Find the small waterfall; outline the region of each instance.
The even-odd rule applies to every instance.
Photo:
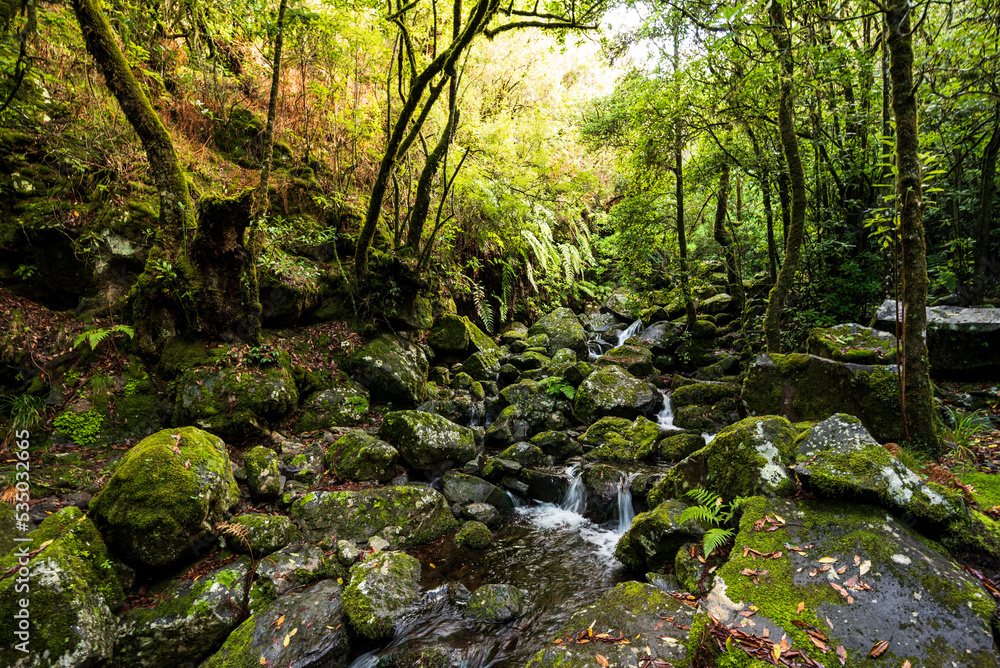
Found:
[[[583,480],[583,472],[575,465],[568,468],[566,472],[573,479],[560,505],[563,510],[570,511],[582,516],[586,510],[587,493]]]
[[[511,491],[507,490],[506,492],[512,503],[514,508],[518,508],[525,507],[525,502],[521,498]]]
[[[484,402],[480,401],[474,401],[471,406],[470,415],[468,427],[487,426],[485,421],[486,417],[486,411]]]
[[[621,346],[631,337],[642,331],[642,323],[641,319],[637,319],[618,335],[617,346]]]
[[[669,392],[661,390],[661,394],[663,398],[663,406],[657,415],[657,425],[661,431],[670,430],[677,430],[681,429],[674,424],[674,415]]]
[[[630,486],[631,481],[635,474],[631,474],[627,479],[622,481],[620,485],[617,497],[618,517],[618,524],[616,532],[619,535],[623,535],[631,527],[635,514],[632,502],[632,496]]]
[[[705,441],[706,445],[710,444],[715,438],[717,434],[711,434],[703,431],[702,436]]]

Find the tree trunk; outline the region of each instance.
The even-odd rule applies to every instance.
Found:
[[[776,281],[777,274],[778,256],[775,240],[773,214],[768,165],[754,132],[748,123],[746,129],[751,141],[757,165],[759,186],[761,190],[762,200],[765,215],[768,253],[768,273],[772,286]]]
[[[676,211],[676,226],[679,255],[681,288],[685,306],[687,329],[693,329],[696,319],[696,312],[690,286],[685,221],[684,196],[683,159],[683,122],[679,114],[675,122],[674,164]],[[677,87],[678,100],[680,96],[679,85],[680,60],[679,55],[680,28],[675,26],[673,33],[673,71]]]
[[[774,286],[770,293],[763,326],[767,350],[770,354],[780,352],[780,314],[793,283],[800,257],[805,225],[806,200],[805,175],[794,127],[794,66],[791,48],[791,38],[785,19],[781,3],[775,0],[769,5],[771,16],[771,35],[779,52],[780,66],[780,94],[778,120],[782,146],[788,168],[788,177],[790,188],[790,218],[785,241],[785,257]]]
[[[913,54],[910,17],[911,11],[908,0],[891,0],[886,6],[887,41],[890,52],[890,76],[892,87],[892,105],[896,128],[895,146],[897,174],[895,184],[895,205],[899,218],[903,260],[903,365],[902,369],[904,432],[909,443],[938,453],[939,445],[934,416],[925,332],[927,324],[926,309],[928,282],[923,221],[922,174],[919,156],[919,137],[915,91],[913,81]]]
[[[972,303],[980,306],[983,302],[987,277],[991,270],[990,263],[991,234],[993,223],[993,207],[997,174],[997,161],[1000,150],[1000,101],[994,108],[994,131],[984,153],[981,178],[977,227],[977,237],[973,280]]]
[[[737,300],[742,310],[743,294],[741,279],[738,273],[738,262],[735,243],[731,232],[726,224],[728,209],[728,196],[731,168],[729,162],[724,162],[720,176],[719,189],[713,230],[715,239],[722,248],[726,267],[728,290],[730,295]]]

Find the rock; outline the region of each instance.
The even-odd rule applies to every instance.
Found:
[[[426,382],[429,366],[422,347],[397,335],[385,333],[379,336],[349,358],[344,367],[350,373],[380,401],[391,401],[402,407],[414,407],[426,399]]]
[[[896,339],[894,334],[851,323],[838,325],[828,328],[815,328],[810,331],[807,342],[807,353],[835,361],[867,365],[894,364],[896,357]]]
[[[180,389],[174,407],[173,424],[181,426],[194,425],[226,439],[237,441],[267,437],[270,426],[276,425],[291,414],[299,400],[295,382],[286,366],[279,364],[263,367],[215,369],[206,367],[187,370],[181,376],[177,384]]]
[[[405,486],[356,491],[328,492],[310,492],[294,502],[289,512],[310,539],[318,540],[331,535],[357,541],[364,541],[376,534],[388,539],[394,548],[404,548],[430,541],[454,529],[456,524],[444,495],[431,488]]]
[[[395,474],[398,451],[387,443],[361,431],[350,431],[332,444],[326,452],[324,463],[330,471],[349,480],[362,481],[373,480],[384,482],[391,480]]]
[[[703,563],[699,558],[704,550],[702,544],[686,543],[677,552],[674,563],[674,572],[680,591],[696,594],[701,594],[713,588],[714,582],[714,575],[710,566]]]
[[[390,548],[390,543],[384,539],[378,536],[372,536],[368,541],[368,548],[374,553],[382,552]]]
[[[476,352],[471,355],[463,362],[462,366],[463,370],[471,376],[475,381],[495,381],[501,370],[500,354],[496,351],[487,349]]]
[[[443,314],[430,332],[428,343],[440,354],[455,354],[464,353],[471,348],[473,352],[482,351],[499,351],[499,346],[466,317],[449,314]]]
[[[343,587],[332,581],[322,581],[306,591],[288,595],[274,602],[242,623],[229,637],[220,649],[203,664],[201,668],[225,668],[238,665],[258,665],[265,661],[271,666],[294,666],[298,668],[345,668],[349,664],[350,652],[349,637],[343,625],[342,604]],[[274,628],[277,618],[285,621],[280,629]],[[294,628],[296,632],[294,638],[289,635]]]
[[[652,385],[634,377],[619,367],[613,365],[607,367],[596,369],[582,382],[576,393],[574,403],[574,412],[581,421],[591,423],[602,417],[613,416],[631,419],[650,412],[662,401],[661,397]]]
[[[688,665],[688,630],[692,624],[694,610],[653,585],[637,582],[624,582],[616,585],[591,605],[576,611],[559,633],[575,638],[580,632],[592,627],[594,635],[605,633],[612,637],[626,637],[630,643],[602,643],[598,645],[569,643],[558,645],[549,644],[537,652],[525,668],[591,668],[597,665],[594,653],[599,653],[606,658],[609,666],[619,667],[643,665],[645,661],[639,656],[649,656],[651,660],[675,666]],[[662,623],[665,619],[672,619],[673,623]]]
[[[135,565],[160,566],[173,562],[187,553],[206,537],[213,535],[213,527],[237,501],[239,495],[225,445],[221,439],[192,426],[161,431],[146,438],[126,453],[105,487],[90,503],[90,516],[101,529],[111,549],[124,560]]]
[[[274,450],[261,446],[256,446],[245,455],[243,467],[251,497],[255,500],[262,501],[274,500],[280,496],[282,484],[277,455]]]
[[[656,444],[660,431],[656,423],[640,416],[631,422],[627,419],[614,417],[603,417],[588,428],[580,439],[581,444],[593,446],[595,448],[586,453],[585,458],[592,461],[604,460],[625,463],[651,458],[657,453]]]
[[[288,517],[254,513],[248,513],[236,517],[228,522],[230,528],[223,531],[228,549],[238,554],[249,554],[258,559],[270,554],[288,545],[298,532]]]
[[[512,445],[499,453],[497,457],[503,459],[517,462],[523,466],[529,466],[541,464],[545,460],[545,456],[541,449],[536,446],[526,442],[520,442]]]
[[[509,357],[509,363],[517,369],[522,372],[541,369],[549,366],[551,362],[550,358],[538,352],[528,351]]]
[[[879,508],[818,501],[769,500],[757,497],[746,504],[735,544],[764,554],[780,549],[785,556],[763,562],[744,550],[733,550],[729,561],[716,572],[716,585],[702,607],[726,625],[741,619],[739,612],[755,605],[755,631],[758,636],[767,628],[771,639],[787,636],[790,646],[829,666],[831,654],[821,654],[806,631],[820,628],[829,649],[843,644],[849,666],[867,663],[869,653],[880,640],[889,642],[879,661],[896,667],[908,659],[913,666],[962,667],[997,665],[998,658],[989,624],[997,606],[977,581]],[[785,521],[777,531],[756,531],[755,522],[780,515]],[[763,568],[769,572],[750,579],[740,571]],[[789,551],[787,545],[812,545],[805,552]],[[826,572],[818,572],[824,558],[834,560]],[[793,619],[809,625],[803,628],[792,623]]]
[[[566,414],[569,410],[568,403],[549,394],[543,385],[533,380],[524,380],[501,389],[501,397],[507,405],[487,429],[485,438],[487,443],[491,445],[505,446],[526,440],[537,432],[561,429],[567,427],[569,421]]]
[[[417,601],[419,597],[420,562],[416,558],[401,552],[383,552],[370,557],[367,561],[351,566],[349,583],[344,593],[343,606],[350,626],[356,633],[372,641],[387,639],[393,634],[394,623],[401,613]]]
[[[558,473],[533,469],[523,469],[521,475],[522,480],[526,482],[528,488],[526,497],[546,503],[561,503],[569,486],[562,472]]]
[[[112,566],[111,557],[94,524],[78,508],[70,506],[49,516],[5,557],[0,557],[0,573],[8,574],[0,582],[0,612],[4,621],[0,637],[0,664],[14,668],[48,668],[52,666],[79,666],[94,665],[112,658],[117,624],[114,611],[124,600],[122,588]],[[20,619],[27,619],[27,626],[20,624]]]
[[[893,366],[868,366],[837,362],[804,354],[776,355],[761,354],[751,365],[744,383],[742,396],[750,415],[783,415],[793,422],[823,420],[838,413],[844,413],[858,417],[871,435],[881,442],[903,440],[897,376]]]
[[[530,439],[530,443],[540,448],[544,454],[552,457],[558,460],[564,460],[569,457],[576,455],[582,454],[582,449],[580,445],[574,442],[572,438],[564,432],[560,431],[545,431],[537,434]]]
[[[419,470],[441,471],[449,469],[473,459],[478,453],[473,432],[470,428],[460,426],[441,416],[414,411],[400,411],[387,414],[383,420],[378,432],[379,437],[396,448],[408,465]]]
[[[310,488],[321,480],[325,466],[325,453],[319,445],[306,445],[299,444],[294,448],[286,448],[280,459],[280,470],[288,481],[300,482]]]
[[[152,589],[159,602],[153,607],[137,607],[121,616],[115,652],[114,665],[124,668],[157,668],[161,666],[195,666],[221,644],[240,621],[239,605],[244,601],[249,559],[244,557],[239,561],[210,571],[198,579],[180,578],[169,580],[163,585]],[[258,577],[252,587],[248,601],[250,613],[256,612],[275,599],[275,591],[270,579]]]
[[[639,343],[649,348],[654,355],[663,355],[673,353],[680,344],[685,328],[683,323],[662,321],[651,324],[638,337]]]
[[[13,504],[4,503],[0,503],[0,555],[5,555],[17,544],[14,539],[20,536],[21,532],[17,531],[17,525],[15,517],[15,510]]]
[[[511,585],[503,584],[483,584],[470,597],[467,608],[468,614],[476,619],[491,623],[503,623],[519,618],[526,612],[527,604],[525,593],[520,589]]]
[[[513,508],[513,504],[508,495],[493,484],[475,476],[467,475],[454,471],[449,471],[444,474],[443,481],[443,494],[449,502],[464,505],[472,503],[486,503],[498,509],[507,510]]]
[[[799,478],[810,489],[825,497],[880,504],[891,510],[909,514],[922,520],[939,525],[957,519],[960,510],[934,490],[871,437],[857,418],[839,413],[813,426],[799,443],[795,471]]]
[[[507,477],[516,478],[520,473],[523,467],[516,462],[511,461],[498,458],[490,458],[485,465],[483,469],[483,475],[488,479],[492,481],[497,481]]]
[[[738,306],[733,298],[728,294],[723,292],[707,298],[700,302],[698,309],[700,312],[713,315],[731,311]]]
[[[462,506],[461,518],[482,523],[490,528],[497,528],[500,524],[500,515],[496,507],[487,503],[472,503]]]
[[[315,545],[301,544],[292,544],[270,555],[258,564],[256,574],[257,580],[269,582],[273,588],[276,596],[280,596],[297,587],[322,577],[331,577],[335,578],[340,576],[337,563],[324,557],[324,552]]]
[[[790,496],[796,489],[788,473],[788,465],[794,460],[796,431],[786,419],[774,416],[758,418],[748,418],[724,429],[706,446],[681,461],[666,474],[651,493],[650,503],[656,503],[664,499],[680,497],[689,490],[702,488],[713,491],[729,501],[735,497],[762,494],[768,496]]]
[[[581,356],[587,355],[587,338],[586,333],[576,316],[569,308],[562,307],[556,309],[545,316],[528,329],[528,335],[545,334],[548,338],[546,347],[549,357],[561,348],[569,348]]]
[[[631,527],[620,539],[615,550],[615,557],[629,569],[638,572],[644,572],[662,569],[665,565],[673,565],[678,549],[686,542],[699,541],[704,534],[704,529],[692,520],[681,523],[678,519],[688,505],[676,500],[666,500],[650,511],[637,515],[634,519]]]
[[[303,403],[300,417],[296,424],[296,431],[315,431],[339,427],[352,427],[365,423],[369,409],[369,395],[366,389],[353,382],[345,387],[322,390],[314,393]]]
[[[731,383],[705,382],[698,382],[686,385],[675,390],[671,397],[672,404],[675,411],[686,406],[711,406],[725,399],[731,399],[740,393],[740,387]]]
[[[642,310],[648,306],[648,303],[643,296],[632,292],[624,288],[617,288],[609,295],[601,307],[601,313],[609,313],[615,316],[621,320],[631,322],[638,318]]]
[[[669,461],[675,461],[683,459],[706,446],[704,438],[700,433],[694,432],[688,432],[686,433],[677,433],[664,437],[657,445],[658,453],[660,458]]]
[[[612,365],[618,365],[634,376],[646,376],[655,373],[652,361],[653,355],[649,349],[632,345],[622,345],[607,351],[594,362],[597,367]]]
[[[486,549],[493,541],[493,536],[486,524],[478,521],[467,521],[462,526],[454,538],[455,545],[459,547],[467,547],[478,550]]]
[[[927,340],[929,359],[932,373],[954,374],[967,373],[995,373],[1000,367],[1000,308],[965,308],[953,306],[935,306],[927,308]],[[874,323],[874,328],[894,333],[896,329],[896,308],[894,300],[884,300],[877,312]]]

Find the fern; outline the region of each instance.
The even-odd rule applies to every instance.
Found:
[[[735,532],[731,529],[716,528],[706,530],[703,540],[703,546],[705,555],[709,555],[717,549],[730,542],[735,536]]]
[[[492,334],[494,327],[492,309],[486,298],[485,291],[481,284],[473,283],[473,300],[476,308],[477,314],[480,318],[488,332]]]
[[[734,529],[721,527],[732,519],[737,511],[745,504],[747,498],[737,497],[728,503],[723,502],[722,497],[709,490],[697,489],[688,491],[686,495],[694,500],[697,505],[690,506],[682,512],[679,519],[682,523],[692,519],[703,526],[706,530],[703,540],[704,553],[706,557],[733,539],[735,535]]]
[[[92,350],[96,350],[99,345],[107,338],[119,334],[125,335],[131,340],[134,336],[134,331],[130,326],[119,324],[108,328],[86,329],[79,335],[75,339],[73,345],[74,349],[80,347],[85,341]]]
[[[575,396],[575,388],[564,379],[558,376],[551,376],[541,379],[539,382],[549,396],[557,396],[561,395],[569,400],[573,400]]]

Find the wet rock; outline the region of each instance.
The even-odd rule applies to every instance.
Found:
[[[231,551],[240,554],[249,554],[258,559],[270,554],[288,545],[299,532],[287,517],[257,513],[247,513],[236,517],[228,522],[229,528],[224,533],[227,546]]]
[[[505,477],[512,477],[516,478],[520,473],[522,467],[519,463],[494,457],[489,459],[486,463],[483,469],[483,474],[487,479],[495,482],[500,480]]]
[[[467,352],[488,351],[498,351],[499,349],[495,342],[466,317],[449,314],[443,314],[430,332],[427,342],[440,354],[458,354]]]
[[[691,543],[685,543],[677,552],[674,563],[674,572],[680,590],[694,594],[701,594],[712,589],[714,585],[714,576],[711,566],[702,562],[699,558],[703,552],[704,548],[701,544]]]
[[[548,338],[546,347],[548,355],[553,355],[558,349],[568,348],[583,356],[587,355],[587,336],[582,326],[574,313],[568,308],[558,308],[548,314],[528,329],[528,335],[545,334]]]
[[[511,585],[501,584],[483,584],[470,597],[467,608],[468,614],[477,619],[492,623],[501,623],[510,621],[520,617],[527,611],[527,600],[524,592],[520,589]]]
[[[410,467],[420,470],[442,471],[464,463],[474,458],[478,454],[472,429],[458,425],[441,416],[414,411],[401,411],[387,414],[379,429],[378,436],[395,447]]]
[[[660,440],[657,446],[658,453],[660,458],[669,461],[675,461],[683,459],[706,446],[704,438],[700,433],[694,432],[686,432],[684,433],[675,433],[667,436]]]
[[[296,431],[314,431],[339,427],[351,427],[363,424],[367,418],[369,407],[369,393],[365,388],[353,382],[343,387],[322,390],[314,393],[303,403],[300,417],[296,424]]]
[[[520,442],[510,446],[497,455],[499,458],[517,462],[523,466],[529,466],[541,464],[545,461],[545,456],[542,450],[536,446],[526,442]]]
[[[653,374],[655,370],[652,363],[653,353],[648,349],[633,345],[622,345],[608,351],[594,362],[597,367],[612,365],[618,365],[634,376],[645,376]]]
[[[161,430],[148,437],[126,453],[103,490],[90,503],[90,516],[102,530],[109,547],[125,561],[138,565],[158,566],[173,562],[188,552],[207,536],[214,535],[213,527],[237,501],[239,495],[225,445],[221,439],[193,427]]]
[[[413,342],[393,334],[386,333],[379,336],[349,358],[344,367],[350,373],[375,396],[380,400],[393,402],[403,407],[415,407],[426,398],[426,383],[429,365],[422,347]]]
[[[496,508],[505,510],[510,509],[514,506],[507,494],[491,483],[475,476],[467,475],[454,471],[449,471],[444,474],[443,481],[443,493],[448,501],[462,505],[473,503],[486,503]]]
[[[587,423],[591,423],[602,417],[611,416],[633,419],[640,415],[650,413],[663,399],[651,384],[636,378],[619,367],[613,365],[603,368],[596,369],[582,382],[576,393],[574,404],[574,412],[579,419]]]
[[[828,328],[815,328],[810,331],[807,343],[807,350],[809,354],[840,362],[847,362],[866,365],[893,364],[896,358],[896,339],[894,334],[851,323],[838,325]]]
[[[549,394],[543,385],[533,380],[524,380],[501,389],[501,396],[507,405],[486,431],[486,442],[491,445],[504,446],[523,441],[540,431],[549,431],[565,428],[568,424],[569,403]]]
[[[521,478],[528,485],[527,497],[536,500],[549,503],[559,503],[564,497],[569,485],[563,475],[534,469],[522,469]]]
[[[665,355],[674,352],[681,342],[686,326],[682,323],[662,321],[651,324],[639,335],[638,340],[641,344],[648,347],[654,355]]]
[[[480,522],[490,528],[497,528],[500,524],[500,515],[496,507],[487,503],[470,503],[462,506],[461,513],[462,518],[469,520]]]
[[[350,480],[361,481],[373,480],[383,482],[391,480],[395,474],[398,451],[387,443],[361,431],[351,431],[340,438],[327,449],[325,457],[325,464],[327,468],[338,475]]]
[[[692,520],[681,522],[680,517],[688,505],[676,500],[666,500],[650,511],[637,515],[634,519],[631,527],[618,542],[615,551],[615,558],[622,562],[628,569],[639,572],[644,572],[662,569],[666,565],[673,565],[678,550],[684,543],[700,540],[704,533],[704,529]]]
[[[344,593],[343,606],[351,628],[361,636],[374,641],[386,639],[392,635],[395,621],[401,613],[415,603],[419,597],[420,562],[415,558],[402,552],[382,552],[350,568],[350,581]]]
[[[474,521],[468,521],[463,524],[454,538],[455,545],[459,547],[467,547],[478,550],[484,549],[492,543],[493,539],[492,533],[485,523],[473,520]]]
[[[258,665],[266,661],[271,666],[295,666],[299,668],[343,668],[348,665],[350,656],[349,637],[343,624],[342,603],[343,587],[332,581],[322,581],[306,591],[288,595],[274,602],[242,623],[229,637],[218,652],[203,664],[201,668],[225,668],[236,665]],[[281,629],[274,626],[277,619],[284,619]]]
[[[263,501],[275,500],[280,495],[282,484],[277,455],[274,450],[261,446],[256,446],[245,454],[243,469],[251,496],[254,500]]]
[[[292,544],[270,555],[257,565],[256,578],[261,581],[267,581],[274,590],[276,596],[280,596],[297,587],[322,577],[336,577],[337,568],[324,556],[324,552],[315,545],[303,544]]]
[[[536,434],[528,442],[540,448],[544,454],[553,457],[557,460],[563,460],[569,457],[582,454],[582,447],[577,443],[567,434],[561,431],[547,431]]]
[[[642,310],[648,306],[648,303],[643,296],[632,292],[623,288],[617,288],[607,298],[601,307],[601,312],[612,314],[621,320],[631,322],[638,318]]]
[[[325,466],[325,453],[319,445],[309,445],[286,449],[280,459],[280,468],[282,473],[288,481],[300,482],[309,487],[316,485],[322,477]]]
[[[605,460],[625,463],[649,459],[656,455],[656,443],[661,431],[657,425],[644,417],[640,416],[633,421],[615,417],[604,417],[590,426],[580,438],[580,443],[594,447],[585,456],[586,460],[595,461]]]

